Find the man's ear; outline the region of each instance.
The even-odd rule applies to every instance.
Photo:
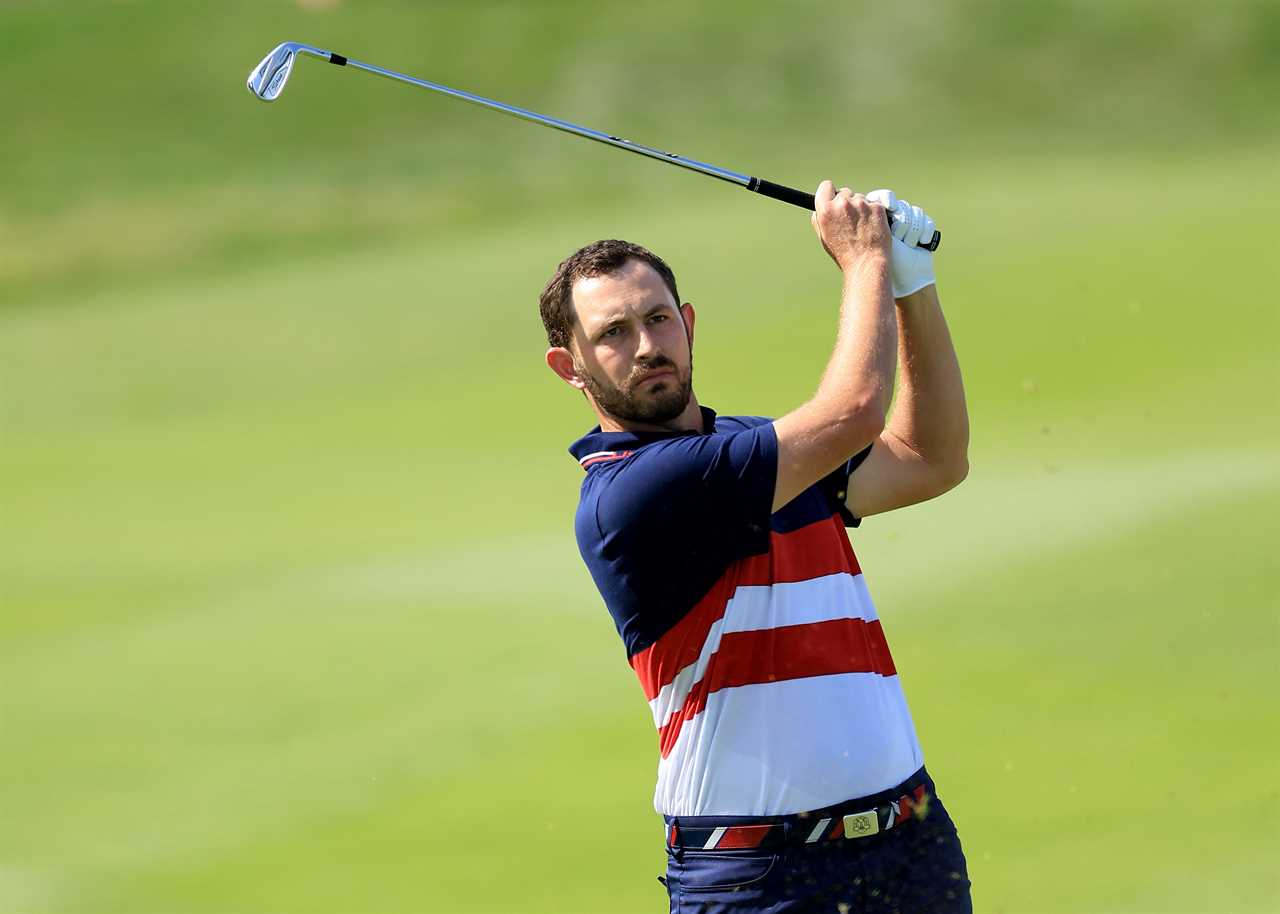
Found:
[[[579,375],[572,352],[563,347],[550,347],[545,354],[546,362],[553,372],[567,383],[582,391],[586,386]]]
[[[680,306],[680,312],[684,321],[687,336],[691,349],[693,343],[696,314],[693,306],[689,301]]]

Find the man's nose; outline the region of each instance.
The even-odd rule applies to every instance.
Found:
[[[639,332],[638,337],[636,355],[638,359],[652,358],[660,354],[657,343],[652,333],[646,328],[642,328]]]

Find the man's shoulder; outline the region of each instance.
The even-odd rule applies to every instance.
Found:
[[[718,416],[711,434],[686,434],[630,445],[627,449],[595,458],[580,492],[579,515],[593,522],[586,526],[600,532],[636,525],[664,524],[679,518],[692,522],[708,512],[723,511],[741,499],[750,507],[732,506],[731,513],[754,510],[756,501],[763,504],[767,519],[776,473],[776,444],[768,418],[752,416]]]
[[[733,450],[738,439],[725,440],[745,432],[758,431],[749,437],[753,441],[760,437],[760,428],[773,422],[771,418],[755,416],[716,416],[714,429],[708,434],[687,434],[653,441],[629,448],[614,466],[601,468],[611,471],[597,474],[602,480],[611,480],[629,476],[633,480],[651,473],[679,472],[684,468],[698,469]]]
[[[717,416],[715,431],[719,433],[730,433],[749,429],[770,423],[774,420],[768,417],[754,416]]]
[[[696,434],[688,433],[641,443],[630,444],[617,450],[596,453],[588,456],[587,460],[596,471],[591,477],[603,480],[620,475],[622,471],[651,463],[654,457],[663,461],[692,458],[704,452],[708,446],[716,446],[718,439],[759,428],[772,422],[772,418],[756,416],[716,416],[714,429],[708,434]]]

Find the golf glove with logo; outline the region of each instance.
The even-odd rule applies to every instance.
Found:
[[[936,281],[933,266],[932,252],[916,246],[919,239],[931,239],[935,231],[935,222],[922,209],[896,197],[892,190],[880,189],[867,194],[866,200],[878,203],[894,216],[891,261],[892,293],[895,299],[905,297]]]

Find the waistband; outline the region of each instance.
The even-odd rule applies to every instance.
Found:
[[[834,840],[859,838],[885,832],[906,823],[913,817],[923,818],[934,790],[932,780],[923,766],[900,785],[872,795],[848,800],[825,808],[782,816],[746,817],[724,816],[687,817],[665,816],[667,847],[685,850],[721,850],[775,847],[789,844],[810,845]]]

